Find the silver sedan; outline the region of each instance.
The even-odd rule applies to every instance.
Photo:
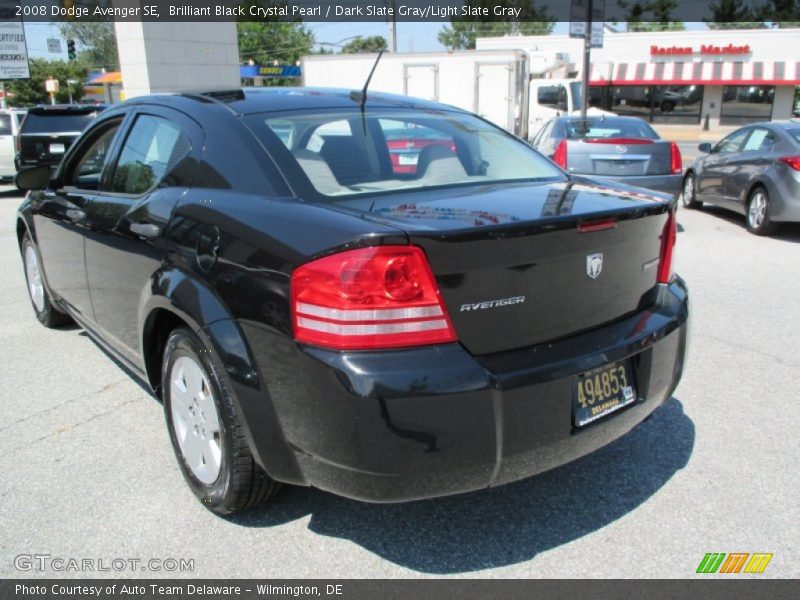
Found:
[[[703,143],[698,148],[704,154],[693,161],[687,169],[683,182],[682,203],[686,208],[700,208],[707,202],[745,215],[747,230],[758,235],[768,235],[774,232],[779,222],[800,222],[800,121],[771,122],[751,124],[736,130],[715,144]]]

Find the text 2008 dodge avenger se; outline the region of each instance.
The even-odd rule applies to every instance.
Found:
[[[163,398],[168,432],[187,483],[207,507],[221,514],[245,510],[273,496],[281,483],[312,486],[357,499],[382,502],[426,498],[486,488],[527,477],[580,457],[625,434],[670,397],[681,376],[686,346],[688,305],[686,285],[671,269],[676,227],[674,204],[667,197],[570,176],[522,142],[485,121],[452,107],[394,96],[309,89],[146,96],[104,111],[71,147],[55,175],[39,167],[19,174],[17,183],[30,191],[18,214],[17,230],[30,296],[38,319],[48,327],[73,319]]]

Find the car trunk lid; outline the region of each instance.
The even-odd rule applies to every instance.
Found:
[[[597,139],[568,140],[566,150],[567,158],[566,163],[567,169],[570,173],[611,177],[662,175],[672,173],[673,161],[673,150],[671,142],[663,140],[653,140],[632,138],[608,139]]]
[[[623,317],[654,303],[661,239],[670,203],[661,197],[638,192],[614,190],[591,183],[566,183],[501,185],[454,188],[381,198],[349,200],[336,204],[341,209],[358,211],[365,217],[406,230],[412,244],[424,248],[461,344],[476,355],[491,353],[557,340]]]

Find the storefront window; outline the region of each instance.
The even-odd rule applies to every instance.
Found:
[[[702,85],[670,85],[666,86],[594,86],[590,92],[590,105],[614,112],[619,115],[636,116],[652,122],[699,123],[700,119],[704,88]]]
[[[724,86],[723,93],[720,124],[734,125],[751,122],[770,120],[772,113],[772,107],[774,96],[774,86]]]

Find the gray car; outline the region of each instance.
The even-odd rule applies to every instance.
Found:
[[[636,117],[620,116],[603,116],[582,118],[573,116],[555,117],[547,122],[533,139],[532,144],[535,148],[571,174],[602,178],[666,193],[677,196],[681,190],[683,178],[682,158],[677,143],[662,139],[645,121]]]
[[[714,145],[704,143],[699,145],[699,150],[705,154],[695,159],[688,168],[683,181],[682,202],[686,208],[700,208],[707,202],[745,215],[747,230],[758,235],[767,235],[773,232],[779,222],[800,222],[800,120],[751,124],[736,130]]]

